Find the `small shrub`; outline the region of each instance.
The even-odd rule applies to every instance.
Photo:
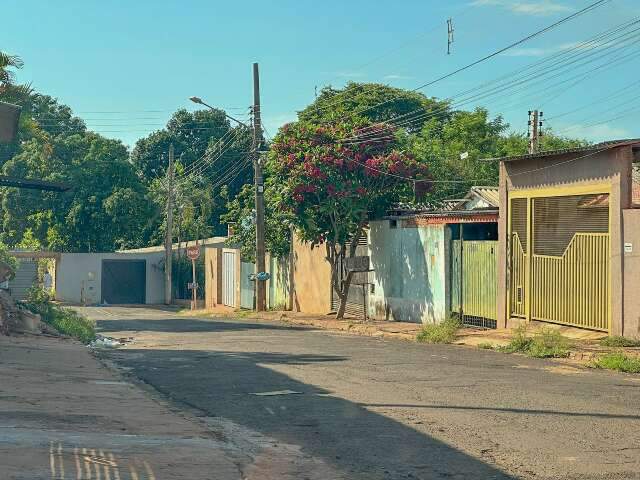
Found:
[[[609,336],[604,338],[600,341],[600,345],[608,347],[640,347],[640,340],[631,339],[620,336]]]
[[[499,347],[499,350],[508,353],[517,353],[515,352],[525,353],[527,352],[532,341],[532,339],[528,336],[527,329],[526,325],[519,325],[514,331],[514,335],[509,344]]]
[[[529,356],[539,358],[561,358],[569,356],[569,341],[557,330],[548,327],[544,327],[534,336],[526,353]]]
[[[593,362],[592,367],[613,370],[628,373],[640,373],[640,358],[634,358],[618,352],[619,353],[612,353],[604,355]]]
[[[0,262],[3,262],[8,265],[8,266],[12,272],[10,276],[12,277],[19,265],[19,263],[17,259],[9,254],[9,249],[4,243],[0,242]]]
[[[438,324],[433,324],[425,325],[417,335],[416,340],[423,343],[446,344],[452,343],[458,330],[461,326],[461,322],[457,319],[453,318],[449,318]]]
[[[567,339],[561,335],[559,331],[548,327],[544,327],[536,334],[532,337],[528,335],[527,328],[524,324],[514,329],[514,335],[510,343],[498,349],[506,353],[523,353],[529,356],[537,358],[562,358],[569,356],[569,343]]]
[[[23,305],[32,312],[40,315],[42,321],[50,325],[61,333],[75,338],[84,343],[88,344],[96,338],[95,327],[95,322],[71,309],[61,307],[51,302],[49,295],[44,289],[37,287],[33,287],[27,292],[27,297]]]
[[[478,348],[483,349],[492,350],[494,349],[494,345],[489,342],[482,342],[477,345]]]

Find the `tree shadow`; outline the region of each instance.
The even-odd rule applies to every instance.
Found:
[[[224,332],[233,331],[268,330],[313,330],[312,328],[300,326],[285,326],[268,323],[244,322],[240,320],[228,321],[220,321],[200,319],[175,318],[161,319],[132,319],[128,318],[120,320],[107,320],[101,319],[96,322],[99,331],[105,333],[123,331],[143,331],[173,333]]]
[[[200,410],[207,416],[224,418],[281,442],[300,446],[304,454],[320,458],[344,474],[344,478],[368,480],[383,479],[510,479],[515,478],[445,443],[396,421],[368,410],[362,405],[331,395],[331,391],[299,381],[274,370],[270,366],[343,362],[346,357],[327,355],[293,355],[277,353],[210,351],[180,351],[177,359],[175,350],[124,349],[116,353],[108,351],[103,353],[129,369],[138,377],[175,401]]]
[[[390,228],[392,220],[371,222],[369,237],[369,252],[372,271],[370,275],[374,290],[369,294],[369,311],[373,319],[404,321],[420,323],[441,321],[444,316],[444,287],[435,275],[444,256],[444,244],[434,237],[443,232],[438,229],[401,228],[401,221],[397,221],[395,228]]]

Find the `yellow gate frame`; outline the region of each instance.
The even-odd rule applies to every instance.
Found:
[[[506,293],[506,312],[505,319],[511,319],[511,295],[512,281],[511,262],[512,250],[511,239],[512,235],[511,214],[511,199],[523,198],[527,200],[527,240],[524,296],[525,300],[525,318],[526,322],[531,322],[531,294],[532,274],[531,269],[533,246],[532,228],[533,198],[596,194],[606,194],[611,195],[611,184],[606,183],[599,184],[520,189],[507,191],[507,251],[506,266],[508,274]],[[608,289],[607,298],[608,305],[607,324],[607,332],[611,334],[611,294],[612,290],[611,279],[611,262],[609,261]],[[609,220],[608,231],[610,236],[612,215],[610,200],[609,205]],[[611,260],[611,240],[608,254]]]

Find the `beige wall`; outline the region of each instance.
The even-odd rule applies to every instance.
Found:
[[[204,247],[205,257],[205,308],[213,308],[222,303],[222,283],[221,279],[222,273],[222,249],[218,248]]]
[[[631,206],[631,164],[633,155],[631,146],[623,146],[587,156],[583,153],[505,162],[500,165],[500,207],[499,236],[500,240],[498,281],[501,287],[498,291],[498,326],[503,327],[507,325],[506,297],[507,293],[507,243],[508,195],[510,191],[539,188],[543,189],[556,188],[560,189],[573,186],[585,186],[599,184],[608,184],[611,190],[610,201],[611,283],[612,288],[611,299],[611,334],[616,335],[622,334],[623,322],[623,226],[623,210]]]
[[[325,247],[321,245],[312,249],[310,244],[301,242],[295,237],[294,242],[294,268],[293,273],[294,293],[293,310],[308,313],[326,314],[331,311],[331,268],[325,258],[326,254]]]
[[[638,286],[640,286],[640,209],[624,210],[623,215],[624,239],[624,244],[631,244],[632,252],[625,252],[623,249],[624,270],[623,274],[624,278],[624,289],[623,293],[624,299],[624,321],[622,330],[622,334],[629,337],[640,338],[640,296],[638,293]]]

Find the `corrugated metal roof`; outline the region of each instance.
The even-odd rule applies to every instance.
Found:
[[[475,186],[471,188],[471,192],[478,195],[493,207],[499,207],[499,190],[497,186]]]
[[[544,151],[531,154],[527,154],[486,159],[484,160],[489,160],[505,162],[517,161],[522,160],[548,157],[566,154],[577,153],[586,153],[602,151],[628,145],[636,146],[640,147],[640,139],[636,138],[637,139],[624,139],[607,141],[596,144],[581,147]]]

